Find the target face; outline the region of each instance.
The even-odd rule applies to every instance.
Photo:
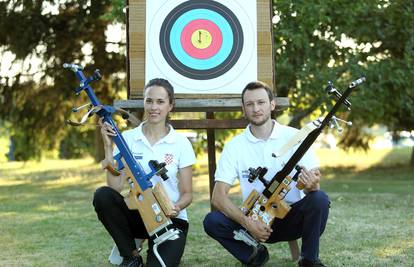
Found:
[[[177,93],[240,93],[246,83],[257,79],[256,1],[247,0],[243,1],[214,1],[210,0],[194,1],[147,1],[146,81],[156,77],[162,77],[168,79],[174,86]]]

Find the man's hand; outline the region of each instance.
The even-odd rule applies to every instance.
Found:
[[[320,186],[319,184],[321,176],[321,174],[318,168],[313,169],[308,171],[305,167],[301,166],[302,169],[300,174],[299,175],[299,181],[303,183],[305,188],[304,189],[305,193],[306,193],[319,190]]]
[[[265,242],[270,236],[272,229],[264,223],[263,222],[254,220],[249,217],[246,217],[245,223],[245,227],[248,232],[257,240],[261,242]]]
[[[231,186],[223,182],[216,182],[213,191],[212,199],[212,203],[215,208],[223,213],[228,217],[242,226],[257,240],[261,242],[265,242],[270,236],[272,229],[261,221],[256,221],[242,213],[240,209],[229,199],[228,194]]]

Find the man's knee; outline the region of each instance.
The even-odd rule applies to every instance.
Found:
[[[210,235],[213,235],[219,224],[222,219],[223,214],[217,211],[214,211],[207,214],[204,219],[203,224],[205,232]]]
[[[330,204],[330,201],[328,195],[323,191],[320,190],[309,193],[308,195],[307,195],[309,203],[309,204],[312,208],[316,208],[324,210],[328,209]]]

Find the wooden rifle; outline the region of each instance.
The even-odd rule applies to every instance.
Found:
[[[306,136],[297,149],[280,171],[278,171],[270,181],[265,181],[264,176],[267,171],[266,168],[259,167],[255,169],[250,168],[249,182],[259,179],[264,184],[265,188],[261,194],[255,190],[252,191],[244,202],[241,209],[243,213],[254,220],[259,220],[270,227],[275,218],[283,219],[291,208],[283,199],[291,189],[289,185],[293,181],[297,181],[300,170],[298,163],[325,128],[329,125],[336,125],[340,131],[337,121],[338,119],[334,115],[343,103],[350,111],[351,104],[347,99],[353,90],[359,85],[365,81],[365,77],[361,77],[351,83],[343,94],[334,88],[331,81],[326,88],[327,93],[337,98],[337,102],[325,117],[326,118],[316,120],[308,125]],[[235,239],[243,241],[250,245],[255,244],[259,244],[252,241],[252,237],[243,229],[238,231],[234,231]],[[304,189],[304,185],[299,181],[295,186],[300,190]],[[290,178],[290,173],[295,169],[296,173]]]
[[[83,91],[86,92],[91,102],[88,104],[73,110],[75,112],[84,107],[89,107],[88,111],[79,123],[70,121],[70,125],[81,125],[85,123],[86,119],[96,114],[105,122],[109,123],[113,128],[117,135],[111,137],[120,152],[114,157],[118,164],[118,169],[114,169],[111,164],[107,162],[103,162],[103,167],[116,176],[120,175],[122,169],[130,187],[130,191],[125,201],[129,209],[135,209],[139,211],[149,236],[154,240],[153,252],[163,267],[165,265],[157,250],[157,248],[161,243],[178,238],[179,230],[171,228],[172,222],[168,216],[171,212],[173,206],[160,182],[154,188],[150,180],[155,175],[159,175],[164,180],[169,179],[166,174],[165,163],[159,163],[156,161],[149,161],[151,172],[146,174],[141,166],[134,158],[124,139],[113,121],[112,115],[118,110],[111,106],[102,105],[99,101],[89,83],[102,79],[99,70],[96,70],[90,78],[86,78],[82,71],[83,68],[77,65],[64,63],[63,67],[71,69],[80,81],[80,86],[74,90],[77,96]]]

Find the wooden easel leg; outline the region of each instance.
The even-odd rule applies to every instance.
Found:
[[[213,129],[207,129],[207,139],[208,159],[209,180],[209,183],[210,201],[211,199],[214,186],[214,176],[216,168],[216,157],[215,152],[216,154],[215,145],[215,130]],[[206,119],[214,119],[214,112],[206,112]],[[214,209],[211,205],[211,210],[215,210]]]
[[[292,260],[295,261],[299,260],[300,252],[297,240],[291,240],[293,241],[288,241],[289,246],[291,254]]]

